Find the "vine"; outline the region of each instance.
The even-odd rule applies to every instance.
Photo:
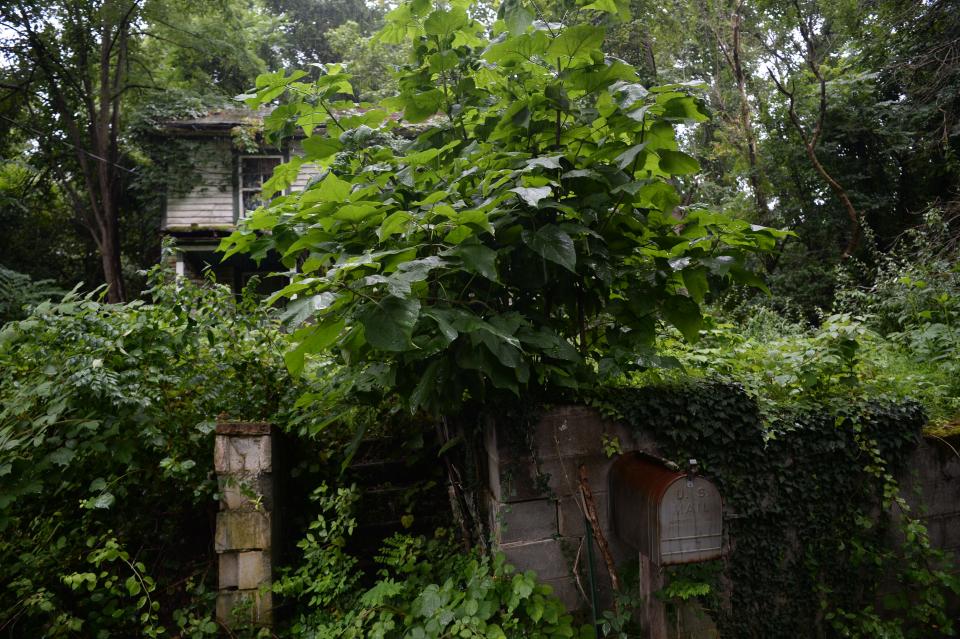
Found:
[[[952,634],[955,626],[944,610],[946,591],[960,592],[957,575],[945,569],[945,555],[931,547],[924,524],[910,515],[896,479],[916,444],[925,418],[919,404],[894,404],[865,401],[813,410],[784,411],[772,427],[765,427],[754,401],[738,385],[703,381],[663,387],[607,389],[588,398],[588,402],[607,414],[655,436],[669,459],[698,458],[704,473],[714,478],[726,501],[725,526],[734,546],[725,558],[721,578],[732,585],[719,611],[718,624],[723,636],[750,637],[808,636],[891,637],[924,637]],[[898,527],[904,539],[899,545],[890,542]]]

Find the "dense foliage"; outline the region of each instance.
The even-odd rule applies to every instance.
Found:
[[[201,596],[215,574],[210,532],[217,488],[208,471],[216,415],[244,418],[271,418],[283,405],[291,384],[285,381],[277,326],[249,299],[238,305],[222,287],[173,286],[155,279],[151,301],[118,306],[104,304],[95,297],[70,294],[60,303],[41,302],[24,320],[6,324],[0,336],[0,630],[12,636],[152,636],[166,628],[213,628],[209,598]],[[194,600],[198,610],[173,612]]]
[[[793,305],[782,306],[772,299],[745,299],[736,294],[714,307],[695,349],[677,339],[665,338],[662,348],[675,367],[649,371],[641,377],[644,383],[675,380],[689,376],[719,378],[742,384],[757,401],[765,420],[770,424],[787,408],[814,410],[827,405],[838,406],[867,397],[892,401],[914,400],[922,403],[930,419],[929,432],[954,433],[960,420],[960,394],[956,355],[960,347],[957,317],[960,283],[956,248],[949,240],[949,227],[936,211],[931,211],[923,225],[905,235],[899,244],[874,268],[855,262],[835,275],[841,284],[834,307],[818,318],[818,325],[810,326],[801,310]]]
[[[50,280],[33,281],[28,275],[0,266],[0,325],[12,320],[21,319],[27,311],[28,307],[46,300],[55,299],[63,295],[63,291],[59,291]]]
[[[305,161],[331,168],[303,192],[277,196],[223,243],[228,253],[276,251],[298,272],[277,297],[295,297],[296,320],[315,319],[295,332],[296,347],[287,357],[292,371],[301,369],[305,354],[332,350],[354,379],[338,378],[339,388],[396,393],[411,410],[456,413],[465,395],[479,401],[499,393],[547,387],[575,387],[643,365],[642,353],[651,353],[660,321],[669,321],[693,341],[702,321],[698,306],[712,285],[731,280],[759,283],[745,267],[748,254],[770,250],[783,234],[696,206],[683,206],[674,184],[700,169],[696,160],[678,149],[674,126],[706,120],[702,104],[680,84],[646,89],[632,67],[602,54],[603,28],[579,22],[579,12],[565,25],[534,21],[534,8],[522,4],[504,5],[489,40],[484,26],[469,17],[466,2],[446,8],[418,0],[392,10],[378,38],[385,42],[413,42],[414,58],[398,75],[400,95],[358,115],[335,115],[345,105],[336,98],[350,89],[349,76],[333,65],[313,83],[302,82],[305,73],[262,75],[248,105],[258,106],[287,95],[266,122],[279,132],[303,129],[305,155],[278,169],[264,191],[270,197],[291,183]],[[380,138],[402,124],[430,121],[414,140],[399,151]],[[351,140],[362,145],[345,163],[338,152]],[[594,3],[581,10],[598,16],[611,8]],[[400,123],[388,117],[390,110],[403,111]]]
[[[298,602],[297,613],[288,630],[290,637],[362,639],[370,637],[380,639],[462,637],[505,639],[512,637],[551,639],[594,636],[589,626],[577,630],[560,602],[553,596],[550,586],[537,584],[534,572],[518,573],[500,555],[488,556],[476,550],[466,552],[449,537],[449,532],[439,529],[433,538],[396,534],[386,540],[376,559],[378,567],[372,584],[364,583],[356,569],[359,560],[343,551],[356,523],[352,508],[358,497],[353,489],[341,488],[335,491],[324,484],[313,493],[320,513],[299,545],[304,555],[299,564],[277,580],[272,589]]]
[[[469,398],[491,406],[518,397],[527,405],[543,388],[592,388],[598,382],[645,386],[591,397],[602,409],[656,435],[668,457],[696,457],[727,497],[736,547],[721,565],[675,571],[663,597],[701,599],[730,636],[930,637],[955,623],[943,614],[944,594],[958,583],[901,497],[897,480],[924,417],[915,398],[932,421],[931,435],[955,436],[960,422],[957,176],[960,175],[960,13],[946,0],[872,3],[664,0],[487,3],[408,1],[386,14],[357,0],[57,0],[12,3],[0,9],[0,633],[13,636],[214,636],[211,533],[216,486],[208,474],[213,422],[216,417],[272,418],[303,441],[324,437],[313,465],[342,471],[332,423],[353,429],[348,459],[373,428],[399,434],[391,419],[343,406],[343,395],[395,412],[419,411],[416,431],[398,452],[423,445],[423,412],[451,415]],[[356,492],[326,484],[314,493],[318,514],[300,545],[302,553],[273,586],[284,622],[277,632],[297,637],[590,636],[577,629],[547,589],[498,558],[436,538],[396,534],[365,571],[367,557],[349,551]],[[325,171],[305,192],[278,196],[226,244],[259,257],[276,249],[295,273],[284,318],[295,329],[291,340],[272,313],[220,289],[150,283],[152,300],[122,306],[74,292],[61,302],[47,278],[92,289],[103,276],[88,203],[110,199],[120,258],[109,266],[135,291],[159,255],[160,194],[189,188],[201,155],[197,145],[157,135],[169,118],[200,114],[255,84],[256,75],[285,65],[315,64],[309,73],[276,71],[257,80],[249,105],[279,105],[245,147],[305,132],[305,155],[277,171],[266,190],[280,193],[304,162],[315,162]],[[321,361],[324,387],[306,394],[288,375]],[[473,435],[442,420],[447,462]],[[731,279],[765,289],[753,273],[763,273],[773,295],[719,292]],[[601,631],[619,632],[630,610],[609,611]],[[107,179],[90,181],[90,172],[110,167]]]

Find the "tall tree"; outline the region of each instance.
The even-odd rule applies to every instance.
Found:
[[[89,231],[100,253],[108,300],[116,302],[126,298],[120,259],[119,208],[122,175],[132,169],[121,164],[120,142],[121,108],[124,96],[131,86],[128,82],[130,65],[129,53],[131,28],[140,17],[141,6],[138,0],[103,0],[97,3],[68,0],[60,3],[29,1],[4,6],[0,15],[5,34],[1,45],[6,65],[5,84],[10,90],[27,93],[30,98],[22,102],[32,121],[42,123],[50,135],[37,130],[39,146],[50,153],[52,145],[65,145],[71,149],[69,161],[51,165],[59,182],[77,214]]]
[[[367,3],[363,0],[267,0],[269,8],[277,13],[282,13],[286,18],[284,30],[286,34],[287,43],[282,53],[287,64],[295,67],[311,63],[327,63],[340,61],[340,54],[327,37],[327,32],[350,21],[357,23],[361,33],[370,33],[378,27],[382,19],[383,13],[377,6]]]
[[[36,197],[17,205],[0,197],[0,213],[23,222],[16,228],[29,229],[32,218],[64,202],[69,212],[52,212],[54,217],[68,220],[57,229],[58,235],[76,238],[75,224],[88,235],[99,256],[100,270],[112,302],[127,298],[130,274],[154,261],[158,252],[159,197],[164,187],[151,164],[142,122],[176,118],[180,109],[221,103],[248,88],[267,67],[265,60],[284,44],[278,29],[280,18],[270,15],[259,2],[248,0],[60,0],[54,2],[28,0],[0,5],[0,129],[5,161],[25,165],[37,192],[47,189],[59,197],[35,207]],[[67,264],[83,263],[75,278],[60,276],[64,285],[77,281],[96,282],[101,276],[88,270],[84,259],[55,258]],[[36,233],[28,233],[20,239],[28,242]],[[48,269],[42,269],[36,276],[48,277]]]

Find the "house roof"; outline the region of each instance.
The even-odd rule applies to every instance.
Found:
[[[165,122],[162,128],[167,133],[177,135],[195,135],[227,133],[233,128],[240,125],[258,124],[271,112],[273,108],[263,108],[256,110],[240,107],[214,110],[200,116],[176,119]]]
[[[246,125],[259,125],[272,111],[274,107],[266,107],[255,110],[242,107],[211,110],[204,115],[167,121],[163,124],[162,129],[167,135],[195,137],[193,136],[227,136],[234,127]],[[405,123],[397,132],[406,137],[413,137],[436,123],[436,115],[423,122],[415,124]],[[354,115],[370,110],[363,107],[352,109],[338,109],[336,115]],[[389,117],[396,121],[401,119],[401,113],[392,113]]]

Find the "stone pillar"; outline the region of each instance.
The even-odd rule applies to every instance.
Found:
[[[250,623],[269,626],[272,621],[272,594],[269,589],[274,561],[272,540],[277,522],[273,512],[274,500],[272,425],[267,423],[222,422],[217,424],[214,454],[214,464],[218,479],[221,509],[216,520],[215,549],[219,559],[219,590],[216,608],[217,620],[227,626]]]

